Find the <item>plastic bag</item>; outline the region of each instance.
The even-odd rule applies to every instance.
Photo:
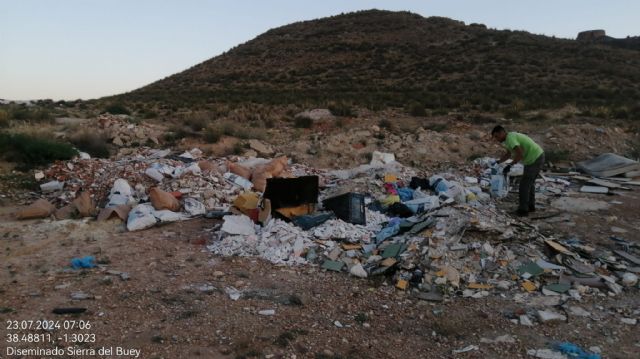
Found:
[[[132,196],[132,189],[131,187],[125,179],[119,178],[115,180],[110,192],[111,195],[118,194],[125,196]]]
[[[251,179],[251,171],[247,168],[232,162],[227,162],[227,166],[229,171],[230,172],[237,175],[242,177],[248,180]]]
[[[203,173],[207,173],[218,172],[219,170],[218,168],[213,162],[205,160],[203,160],[198,162],[198,165]]]
[[[145,174],[159,183],[163,181],[164,177],[164,175],[159,171],[156,168],[150,167],[145,171]]]
[[[87,217],[95,215],[95,205],[91,197],[89,192],[82,192],[71,204],[77,211],[79,217]]]
[[[149,188],[149,194],[151,202],[153,206],[156,210],[160,210],[167,209],[176,212],[180,210],[180,204],[178,200],[174,196],[169,193],[162,190],[156,187]]]
[[[206,209],[204,204],[194,198],[186,198],[184,201],[184,207],[186,212],[190,215],[192,216],[203,215],[206,213]]]
[[[241,187],[246,190],[250,190],[253,186],[253,183],[245,178],[235,174],[228,172],[223,175],[223,176],[228,182],[232,183]]]
[[[109,207],[105,208],[101,210],[97,217],[97,221],[103,221],[111,218],[115,215],[122,220],[127,220],[128,215],[131,210],[131,206],[127,205],[119,205],[121,206]]]
[[[39,199],[30,205],[21,209],[16,212],[16,219],[25,219],[44,218],[50,216],[56,209],[54,205],[49,202],[43,199]]]
[[[155,216],[153,215],[154,209],[151,205],[147,204],[139,204],[129,212],[127,222],[127,230],[132,231],[148,228],[156,224],[157,221]]]
[[[272,178],[273,176],[270,172],[264,171],[265,172],[254,173],[252,177],[252,183],[255,190],[260,192],[264,192],[266,188],[268,178]]]

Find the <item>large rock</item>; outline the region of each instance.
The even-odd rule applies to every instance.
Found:
[[[335,118],[329,109],[314,109],[310,110],[304,111],[295,115],[296,118],[302,117],[306,117],[311,119],[315,121],[325,119],[331,119]]]
[[[274,151],[272,147],[271,146],[260,141],[255,139],[251,139],[250,141],[249,139],[249,145],[251,149],[255,150],[258,154],[265,155],[270,156],[268,155],[273,155]]]
[[[597,29],[599,30],[592,30],[579,32],[577,38],[578,41],[584,41],[588,42],[592,41],[596,41],[607,36],[605,30]]]

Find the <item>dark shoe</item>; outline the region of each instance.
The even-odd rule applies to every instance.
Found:
[[[524,217],[528,216],[528,211],[523,210],[519,209],[513,213],[515,214],[515,215],[520,217]]]

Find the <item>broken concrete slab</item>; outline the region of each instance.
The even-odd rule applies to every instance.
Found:
[[[558,199],[551,202],[551,206],[557,209],[569,212],[576,213],[596,211],[605,210],[609,208],[609,204],[603,201],[586,198],[572,197],[563,197]]]
[[[580,192],[587,193],[603,194],[607,194],[609,192],[609,188],[600,186],[585,186],[587,185],[580,187]]]
[[[539,320],[543,323],[548,323],[556,321],[566,321],[566,316],[564,315],[551,310],[538,310],[537,313]]]
[[[605,153],[590,160],[577,163],[577,168],[593,176],[600,177],[611,177],[629,172],[640,170],[640,163],[636,161],[611,153]]]

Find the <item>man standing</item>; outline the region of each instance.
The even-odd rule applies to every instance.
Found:
[[[519,205],[516,214],[519,216],[527,216],[529,212],[535,212],[535,180],[544,165],[545,158],[543,149],[529,137],[523,134],[515,132],[507,132],[503,127],[498,125],[492,131],[492,137],[506,148],[506,153],[497,161],[500,163],[512,158],[514,163],[522,161],[524,166],[524,170],[519,189]],[[504,167],[504,175],[510,171],[511,164]]]

